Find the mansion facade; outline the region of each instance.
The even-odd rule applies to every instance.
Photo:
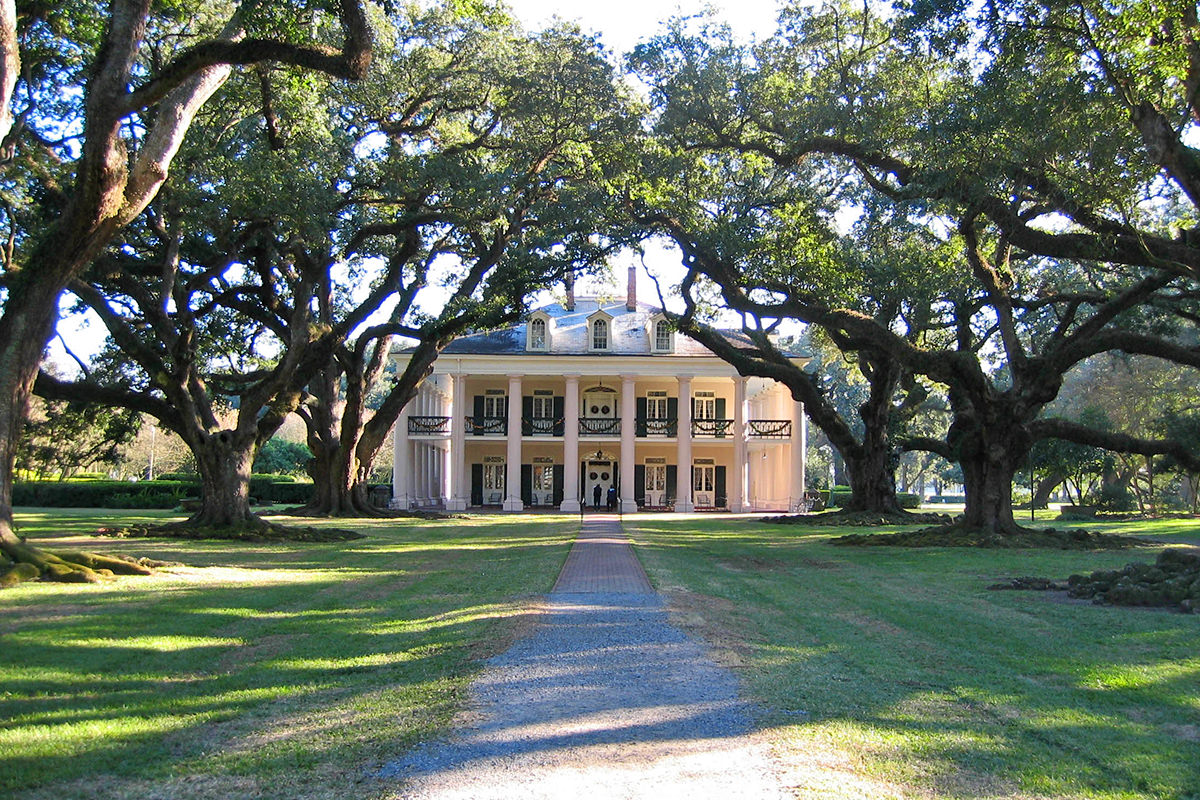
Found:
[[[583,508],[616,506],[620,511],[673,510],[785,511],[799,508],[804,496],[806,429],[803,408],[782,385],[767,379],[743,377],[708,349],[674,331],[660,309],[636,303],[632,270],[627,300],[575,297],[568,286],[566,301],[537,309],[525,322],[504,329],[460,337],[447,346],[394,429],[393,506],[399,508],[500,509],[512,512],[538,507],[577,513]],[[401,370],[408,356],[401,350],[393,355]],[[748,343],[740,333],[726,332],[735,343]]]

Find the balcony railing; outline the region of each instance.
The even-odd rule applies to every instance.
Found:
[[[748,424],[748,435],[752,438],[786,439],[791,437],[792,429],[792,420],[750,420]]]
[[[727,436],[734,423],[733,419],[692,419],[692,436],[723,437]]]
[[[678,420],[674,418],[639,418],[636,423],[637,436],[662,437],[673,437],[677,435],[678,429]]]
[[[754,439],[790,439],[792,432],[792,420],[755,419],[747,421],[747,437]],[[507,436],[507,417],[469,417],[465,421],[467,435],[481,436]],[[636,437],[675,437],[678,433],[678,420],[673,418],[665,419],[648,419],[640,418],[635,421]],[[580,436],[620,436],[622,421],[618,418],[598,418],[580,417],[578,421]],[[411,416],[408,423],[408,434],[423,435],[446,434],[450,432],[451,418],[443,416]],[[697,437],[724,438],[733,436],[734,419],[693,419],[691,423],[692,435]],[[522,435],[557,437],[563,436],[564,418],[522,418]]]
[[[451,416],[409,416],[408,421],[408,434],[441,434],[450,433]]]
[[[582,436],[592,436],[619,435],[621,430],[621,420],[616,418],[589,418],[583,417],[579,419],[579,434]]]
[[[563,432],[564,418],[555,419],[547,418],[530,418],[522,417],[522,434],[532,436],[562,436]]]
[[[466,433],[472,435],[507,435],[507,417],[494,417],[482,416],[480,417],[466,417]]]

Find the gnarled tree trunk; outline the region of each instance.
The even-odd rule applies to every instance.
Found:
[[[220,430],[205,437],[192,445],[202,483],[201,508],[186,521],[185,525],[209,527],[251,527],[265,524],[250,508],[250,478],[254,459],[257,453],[257,436],[253,433],[241,433],[235,430]]]
[[[980,412],[978,408],[965,408],[959,403],[947,440],[963,472],[966,502],[962,524],[965,528],[995,535],[1015,534],[1023,530],[1015,521],[1012,506],[1012,485],[1018,469],[1025,460],[1033,441],[1024,423],[1007,409],[1002,402]]]

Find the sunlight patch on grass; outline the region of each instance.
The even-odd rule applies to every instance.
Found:
[[[422,618],[391,620],[373,625],[365,629],[366,634],[386,634],[401,631],[429,631],[442,627],[455,626],[473,622],[508,619],[530,613],[529,605],[522,603],[500,603],[465,607],[444,612]]]
[[[72,648],[91,649],[101,648],[113,651],[129,651],[124,657],[150,652],[167,653],[206,648],[219,648],[236,646],[243,643],[236,639],[202,636],[139,636],[115,638],[104,637],[84,638],[74,638],[51,634],[39,638],[57,648],[68,649]],[[14,638],[27,639],[19,634]]]
[[[1080,685],[1085,688],[1103,690],[1117,690],[1144,689],[1155,685],[1173,681],[1183,681],[1200,688],[1200,659],[1190,659],[1183,661],[1159,662],[1151,664],[1117,664],[1105,665],[1088,670],[1083,675]]]

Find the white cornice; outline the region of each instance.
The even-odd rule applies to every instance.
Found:
[[[441,357],[434,363],[434,374],[488,375],[507,376],[519,373],[526,376],[560,376],[570,372],[583,377],[628,374],[640,377],[674,377],[685,374],[695,377],[712,377],[733,378],[739,376],[735,368],[716,357],[674,355],[670,354],[639,355],[621,354],[567,355],[551,355],[543,353],[523,353],[519,354],[448,354]],[[808,362],[808,358],[795,358],[791,361],[801,367]],[[395,354],[398,363],[407,362],[407,354]]]

